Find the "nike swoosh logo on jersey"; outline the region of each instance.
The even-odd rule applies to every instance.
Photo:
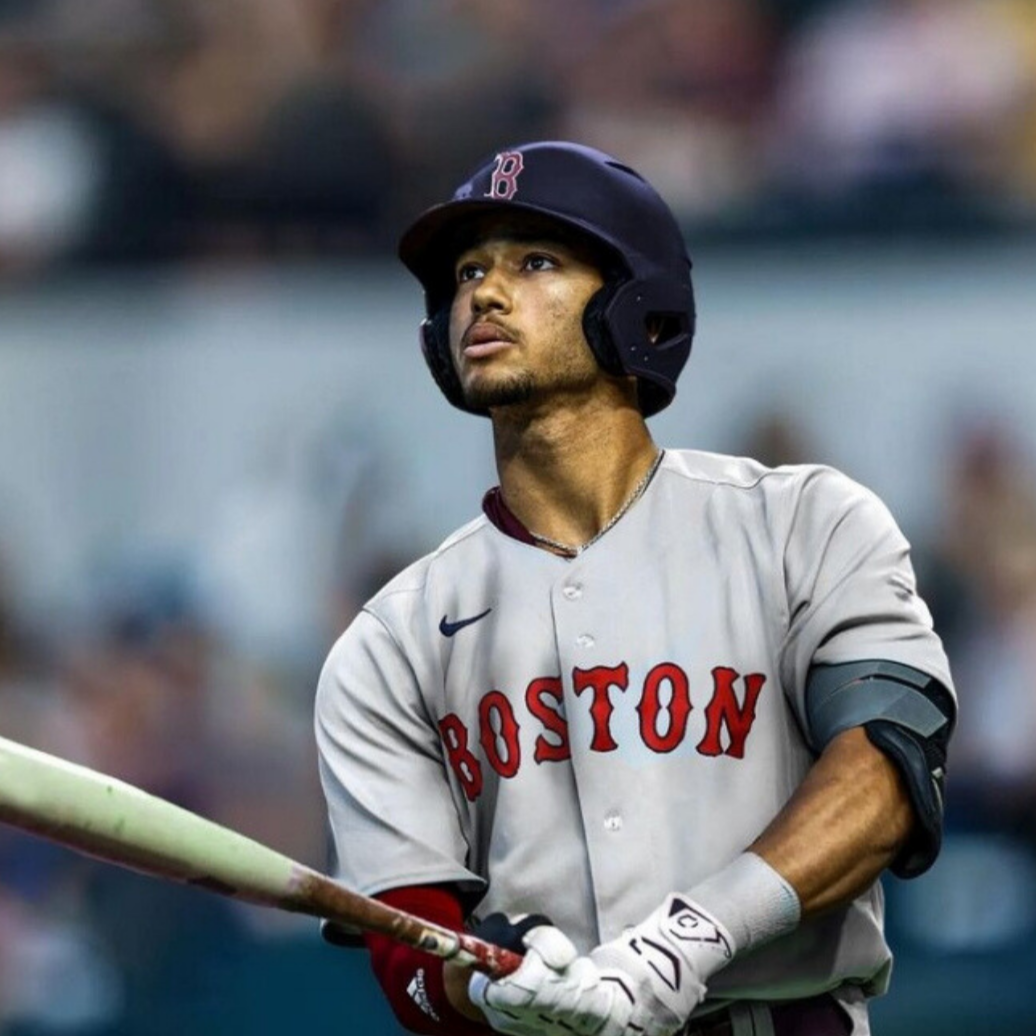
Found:
[[[480,620],[489,614],[493,608],[487,608],[483,613],[469,618],[458,620],[454,622],[449,622],[445,614],[440,621],[439,628],[440,632],[446,637],[452,637],[460,630]]]

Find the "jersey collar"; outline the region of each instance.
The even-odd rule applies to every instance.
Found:
[[[535,541],[529,531],[507,506],[503,498],[500,486],[495,486],[487,492],[483,498],[482,505],[483,512],[491,523],[502,532],[512,538],[526,544],[535,545]]]

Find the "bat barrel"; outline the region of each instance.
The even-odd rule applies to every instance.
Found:
[[[381,933],[434,955],[468,964],[497,978],[512,972],[522,959],[503,949],[421,919],[354,892],[315,871],[247,837],[117,779],[0,737],[0,820],[86,854],[151,875],[195,885],[242,900],[334,920],[351,927]]]
[[[165,878],[202,885],[220,892],[274,906],[293,880],[294,861],[246,837],[115,778],[0,737],[0,820],[106,861]]]

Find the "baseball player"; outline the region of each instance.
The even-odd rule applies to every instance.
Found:
[[[753,460],[656,446],[644,420],[670,403],[694,334],[695,308],[684,240],[667,205],[634,170],[603,153],[569,143],[541,142],[502,151],[404,233],[399,255],[426,290],[423,354],[450,403],[491,421],[500,484],[485,495],[482,514],[392,581],[365,606],[329,654],[316,695],[316,732],[339,876],[350,886],[443,924],[472,928],[525,954],[520,970],[495,982],[373,935],[366,938],[375,972],[401,1023],[411,1031],[465,1036],[489,1031],[548,1036],[669,1036],[673,1034],[816,1036],[869,1033],[866,1001],[888,985],[891,957],[882,932],[881,871],[913,877],[931,865],[940,845],[945,756],[956,708],[947,660],[916,587],[906,540],[878,498],[837,471],[821,466],[764,467]]]

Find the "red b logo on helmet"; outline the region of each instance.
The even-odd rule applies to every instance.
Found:
[[[490,188],[485,197],[493,198],[499,200],[511,200],[517,192],[517,178],[523,169],[523,156],[518,152],[512,151],[500,152],[496,157],[496,165],[492,175]]]

